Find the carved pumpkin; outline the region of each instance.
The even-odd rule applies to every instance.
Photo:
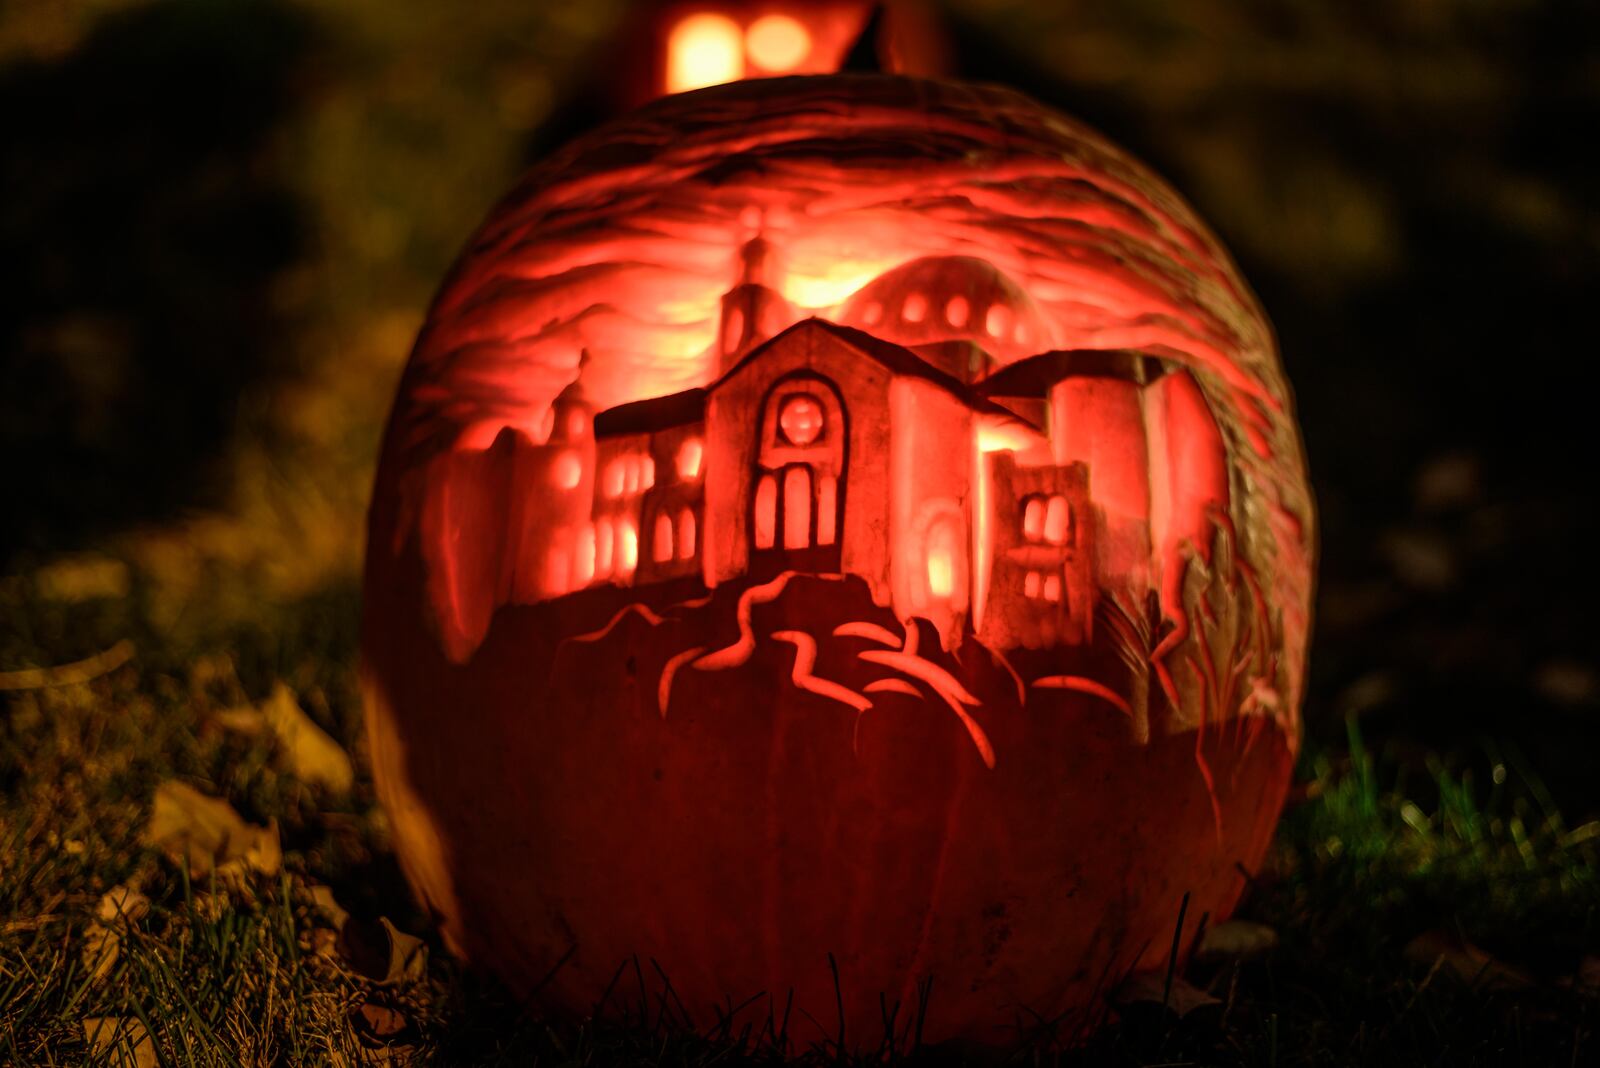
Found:
[[[605,51],[616,60],[605,73],[605,94],[619,108],[632,108],[660,96],[748,78],[829,73],[842,69],[852,50],[869,40],[897,72],[927,76],[945,73],[947,46],[938,21],[919,0],[809,0],[802,4],[765,3],[748,0],[655,0],[634,5],[619,33]],[[880,25],[868,26],[876,10]]]
[[[372,500],[365,600],[364,673],[374,769],[405,870],[454,949],[560,1010],[590,1011],[629,961],[657,962],[693,1022],[788,1020],[788,1037],[877,1045],[890,1007],[896,1032],[1004,1043],[1010,1027],[1084,1007],[1128,970],[1164,964],[1184,894],[1190,917],[1224,918],[1268,845],[1295,754],[1311,585],[1312,511],[1296,427],[1269,325],[1225,252],[1172,190],[1097,135],[1013,92],[904,77],[843,75],[741,82],[663,99],[578,141],[529,173],[475,235],[438,297],[401,383]]]

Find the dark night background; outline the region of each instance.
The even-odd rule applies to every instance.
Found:
[[[949,11],[959,71],[1020,86],[1094,124],[1147,160],[1185,192],[1228,243],[1274,319],[1301,416],[1321,511],[1322,557],[1310,730],[1340,734],[1345,713],[1425,747],[1471,747],[1479,734],[1514,741],[1572,805],[1593,810],[1591,734],[1600,706],[1592,553],[1597,540],[1588,457],[1592,307],[1600,293],[1600,214],[1590,148],[1600,123],[1600,17],[1591,5],[1559,2],[1135,3],[1028,4],[968,1]],[[413,328],[453,251],[522,165],[586,116],[581,82],[626,5],[344,3],[308,6],[267,0],[9,4],[0,29],[0,113],[6,116],[0,231],[7,281],[0,289],[0,412],[10,504],[0,543],[11,560],[34,560],[214,509],[251,517],[249,479],[305,480],[326,532],[314,582],[345,577],[379,425]],[[301,503],[275,501],[268,510],[304,526]]]
[[[961,75],[1013,84],[1090,122],[1170,179],[1224,238],[1274,321],[1302,423],[1319,505],[1322,549],[1307,720],[1308,752],[1342,753],[1349,716],[1389,760],[1461,767],[1485,781],[1499,763],[1546,786],[1571,827],[1600,815],[1600,630],[1595,570],[1593,326],[1600,297],[1600,5],[1558,0],[961,0],[945,10]],[[0,14],[0,437],[4,454],[0,576],[106,556],[128,563],[144,627],[177,645],[313,604],[341,650],[354,639],[362,517],[377,441],[399,371],[434,287],[470,230],[541,148],[604,108],[583,94],[628,6],[620,0],[452,4],[407,0],[7,0]],[[11,626],[0,671],[46,647],[59,661],[93,652],[115,634],[65,621]]]

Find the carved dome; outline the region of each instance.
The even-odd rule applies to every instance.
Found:
[[[970,342],[1002,363],[1052,347],[1049,324],[1033,299],[1016,283],[986,260],[970,256],[923,256],[883,273],[846,301],[839,321],[909,348],[952,342]],[[970,376],[948,368],[963,378]]]

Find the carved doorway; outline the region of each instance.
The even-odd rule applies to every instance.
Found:
[[[846,431],[846,413],[835,386],[819,376],[808,374],[783,379],[770,390],[763,405],[762,424],[754,473],[750,520],[751,571],[758,580],[788,570],[812,573],[836,573],[840,567]]]

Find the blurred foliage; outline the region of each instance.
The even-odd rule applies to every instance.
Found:
[[[270,557],[305,534],[304,513],[324,509],[341,531],[301,563],[313,570],[350,570],[379,430],[395,380],[433,288],[472,227],[526,163],[525,143],[553,105],[558,87],[614,13],[604,3],[560,8],[505,2],[457,6],[418,2],[293,3],[258,0],[90,4],[45,0],[0,10],[0,110],[11,117],[0,231],[15,281],[0,292],[0,434],[9,457],[7,495],[19,520],[0,532],[0,556],[27,557],[207,510],[243,518],[221,529],[185,530],[177,536],[200,557]],[[247,543],[287,526],[290,530],[253,550]]]

